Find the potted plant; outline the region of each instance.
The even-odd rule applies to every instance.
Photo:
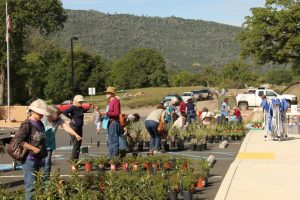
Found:
[[[186,172],[188,173],[184,173],[186,174],[182,176],[181,181],[182,183],[183,197],[184,200],[192,200],[193,198],[194,182],[195,184],[193,176],[194,175],[190,172]]]
[[[101,171],[105,170],[105,168],[108,163],[108,157],[104,156],[100,157],[99,157],[95,160],[95,164],[97,164],[98,169]]]
[[[198,140],[196,138],[192,138],[194,139],[191,139],[190,150],[195,151],[196,151]]]
[[[174,173],[170,175],[167,180],[167,184],[169,195],[169,199],[172,200],[177,200],[177,196],[180,191],[180,182],[179,175],[178,173]]]
[[[74,166],[74,168],[72,168],[72,172],[77,172],[80,164],[82,163],[82,160],[74,159],[72,160],[70,160],[72,166]]]
[[[169,151],[169,147],[170,147],[166,140],[163,140],[162,144],[163,142],[163,147],[164,151],[168,152]]]
[[[115,157],[115,158],[110,159],[110,165],[111,171],[117,171],[117,169],[119,162],[119,158]]]
[[[200,175],[198,177],[198,181],[197,186],[198,188],[202,188],[206,186],[208,182],[208,179],[210,170],[210,166],[206,159],[200,159],[199,164],[199,169]]]

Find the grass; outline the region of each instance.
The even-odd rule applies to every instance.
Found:
[[[133,89],[122,92],[117,93],[117,96],[119,96],[121,100],[122,107],[137,108],[149,106],[153,106],[159,104],[164,96],[168,93],[177,93],[181,96],[181,93],[203,88],[202,86],[192,86],[190,87],[161,87],[149,88]],[[107,103],[105,95],[96,95],[98,96],[93,96],[93,101],[94,105],[100,106],[101,108],[106,107]],[[123,99],[124,94],[129,94],[133,95],[139,92],[144,92],[145,96],[139,97],[133,97],[130,99]],[[90,102],[90,97],[86,95],[86,100]]]

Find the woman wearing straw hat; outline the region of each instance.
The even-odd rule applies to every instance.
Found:
[[[109,157],[112,158],[119,155],[119,150],[120,146],[119,145],[119,138],[123,133],[123,129],[121,125],[120,124],[119,118],[121,113],[121,107],[119,99],[116,96],[116,91],[114,87],[108,87],[106,91],[105,91],[108,102],[108,108],[107,112],[102,112],[101,115],[106,116],[104,115],[108,116],[109,120],[108,125],[108,135],[109,153]]]
[[[44,165],[44,158],[47,156],[46,139],[43,123],[41,121],[44,115],[48,116],[47,105],[44,100],[38,99],[30,104],[28,108],[28,112],[29,116],[21,125],[19,130],[15,136],[15,139],[18,146],[28,151],[22,163],[22,167],[24,175],[24,181],[26,196],[26,200],[32,200],[34,191],[35,188],[34,183],[36,179],[35,173],[41,169]]]
[[[84,111],[82,107],[82,103],[84,102],[84,99],[82,95],[76,95],[73,100],[73,104],[70,108],[66,109],[63,113],[66,117],[70,119],[69,127],[70,126],[81,138],[83,134],[84,116]],[[78,159],[79,157],[81,144],[82,140],[77,141],[76,137],[72,136],[71,135],[71,139],[73,146],[71,157],[71,160]],[[72,170],[76,170],[76,166],[72,166]]]

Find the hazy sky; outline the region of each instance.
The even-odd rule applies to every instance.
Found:
[[[253,7],[263,6],[266,0],[62,0],[64,7],[68,9],[78,9],[87,10],[91,9],[100,11],[106,13],[122,13],[138,15],[157,16],[164,17],[171,16],[175,16],[190,19],[200,19],[234,25],[240,26],[243,22],[245,16],[250,15],[249,9]]]

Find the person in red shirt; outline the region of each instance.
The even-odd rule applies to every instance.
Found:
[[[179,108],[180,112],[182,115],[185,114],[186,114],[186,104],[182,99],[178,99],[180,100]]]
[[[241,124],[242,122],[242,116],[240,110],[236,107],[235,106],[233,114],[236,118],[238,123]]]
[[[120,101],[116,96],[116,91],[114,87],[108,87],[105,93],[106,93],[106,97],[108,101],[108,108],[107,112],[102,112],[101,115],[105,115],[109,117],[108,130],[108,136],[109,154],[110,159],[119,155],[120,148],[119,147],[119,139],[123,134],[123,129],[121,125],[120,124],[119,118],[121,113],[121,108]]]

